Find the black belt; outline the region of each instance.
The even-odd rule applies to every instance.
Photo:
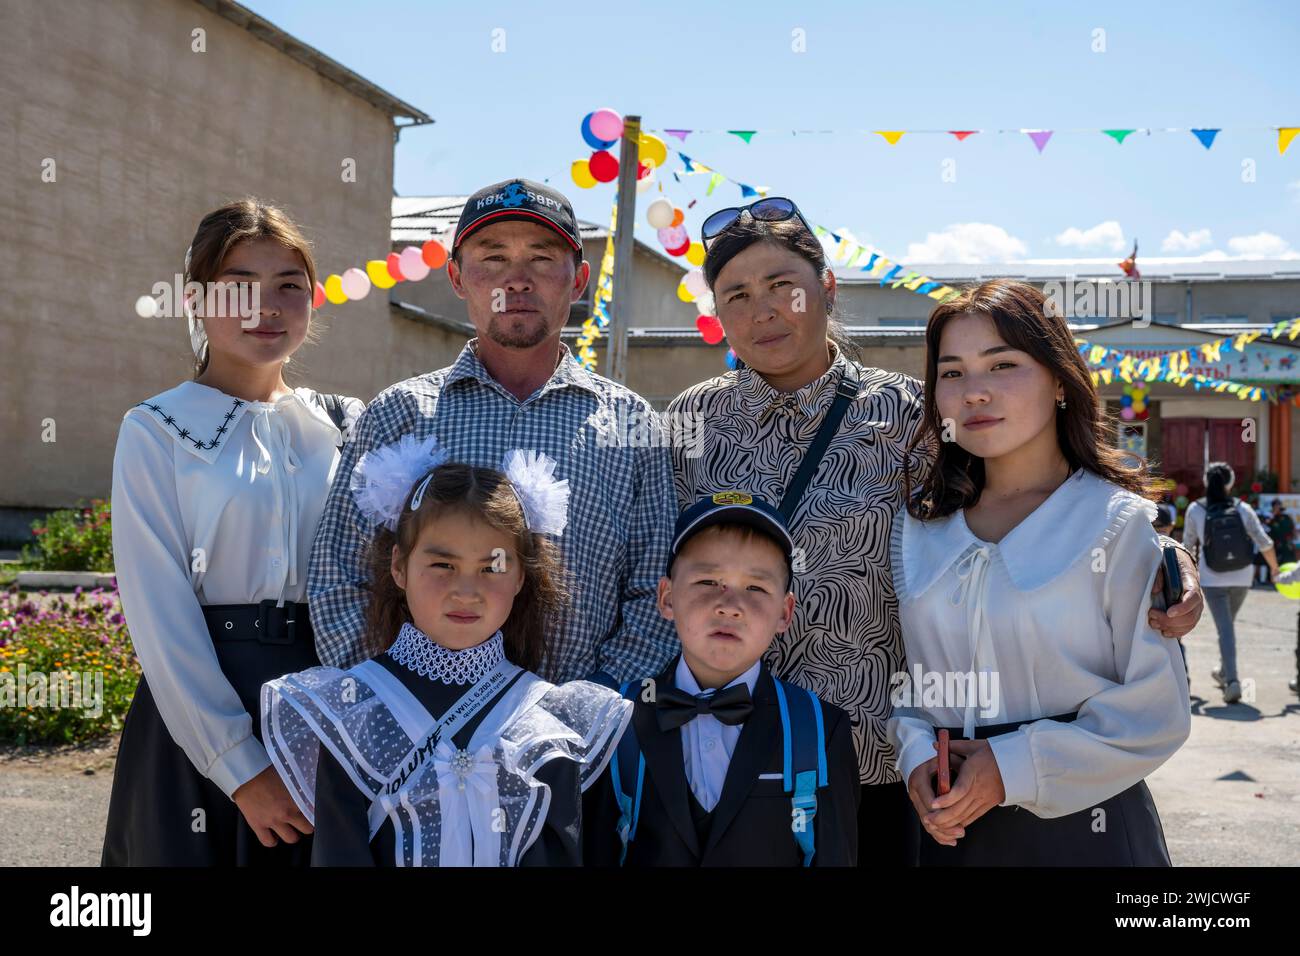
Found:
[[[264,644],[288,645],[298,641],[315,641],[307,603],[286,603],[279,608],[276,601],[267,599],[257,604],[223,605],[206,605],[202,609],[213,642],[240,641],[257,641]]]
[[[1047,719],[1060,722],[1072,722],[1077,719],[1078,713],[1027,719],[1015,722],[997,725],[975,726],[974,739],[979,740],[1015,731],[1022,725],[1041,719]],[[963,739],[964,728],[958,727],[948,729],[952,740]]]

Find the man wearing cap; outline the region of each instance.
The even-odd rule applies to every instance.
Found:
[[[603,423],[632,420],[656,421],[650,403],[624,387],[582,367],[559,338],[572,304],[582,295],[590,275],[572,206],[562,194],[529,180],[510,180],[479,190],[464,204],[446,273],[477,332],[451,366],[395,384],[379,394],[358,421],[347,444],[317,532],[307,586],[321,663],[347,668],[370,656],[363,644],[367,586],[365,551],[373,530],[358,511],[349,489],[349,475],[362,454],[406,436],[435,436],[454,461],[498,469],[510,449],[544,452],[557,462],[555,477],[570,482],[569,522],[560,540],[574,595],[567,618],[554,634],[544,676],[554,682],[593,677],[608,683],[658,671],[678,649],[675,634],[657,612],[656,588],[668,549],[676,503],[669,455],[662,442],[641,448],[602,440]]]

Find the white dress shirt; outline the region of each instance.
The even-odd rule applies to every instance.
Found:
[[[172,737],[199,770],[229,795],[271,763],[253,732],[252,719],[222,671],[200,607],[204,605],[305,601],[308,554],[338,459],[339,431],[304,387],[274,403],[245,401],[196,382],[186,382],[127,411],[121,426],[114,459],[112,497],[115,569],[130,636],[160,713]],[[348,401],[349,418],[361,413],[360,402]]]
[[[1190,553],[1198,555],[1198,568],[1201,587],[1251,587],[1254,577],[1254,561],[1239,569],[1223,572],[1213,570],[1206,562],[1204,549],[1206,509],[1198,500],[1188,506],[1184,523],[1184,545]],[[1263,527],[1255,511],[1247,502],[1237,500],[1237,512],[1241,517],[1246,531],[1259,552],[1274,548],[1274,542]]]
[[[680,728],[685,772],[692,791],[704,810],[711,811],[719,800],[731,759],[744,724],[726,725],[711,715],[701,715],[693,718]],[[675,674],[675,684],[678,689],[691,695],[714,694],[716,690],[703,691],[683,656],[679,659]],[[743,683],[747,686],[752,697],[762,662],[756,662],[751,668],[727,684],[724,689]]]
[[[1190,734],[1188,685],[1177,641],[1164,638],[1147,624],[1151,588],[1161,556],[1150,503],[1080,468],[997,544],[981,541],[968,527],[962,510],[940,520],[920,522],[903,513],[895,522],[892,551],[908,672],[901,686],[891,689],[896,706],[888,727],[903,779],[934,754],[935,727],[963,727],[967,738],[976,725],[1020,724],[1016,730],[989,739],[1007,793],[1003,806],[1019,805],[1046,819],[1089,808],[1137,783],[1169,758]],[[976,686],[997,691],[968,706],[936,682],[974,672]],[[918,667],[932,694],[909,699]],[[1076,712],[1077,720],[1068,723],[1042,719]]]

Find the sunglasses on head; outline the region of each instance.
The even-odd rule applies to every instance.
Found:
[[[747,212],[753,219],[766,222],[777,222],[797,217],[811,235],[813,231],[792,201],[782,197],[763,198],[746,207],[731,207],[720,210],[710,215],[704,222],[702,228],[702,243],[707,250],[712,241],[739,220],[742,214]]]

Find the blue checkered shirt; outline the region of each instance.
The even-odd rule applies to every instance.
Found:
[[[544,677],[555,682],[584,678],[600,670],[622,682],[658,673],[679,650],[675,630],[656,610],[657,582],[664,568],[677,509],[669,449],[644,440],[614,444],[607,428],[635,414],[651,420],[656,414],[645,400],[617,383],[582,368],[566,347],[551,379],[522,402],[492,378],[478,358],[471,339],[452,366],[395,384],[378,395],[357,422],[345,447],[316,536],[309,567],[308,592],[318,654],[322,663],[347,669],[365,658],[362,642],[368,589],[364,553],[375,528],[359,512],[349,488],[352,469],[363,453],[410,434],[422,439],[433,433],[454,461],[498,469],[510,449],[540,450],[557,461],[556,478],[570,481],[569,521],[560,540],[574,598],[563,626],[550,636],[552,651]]]

